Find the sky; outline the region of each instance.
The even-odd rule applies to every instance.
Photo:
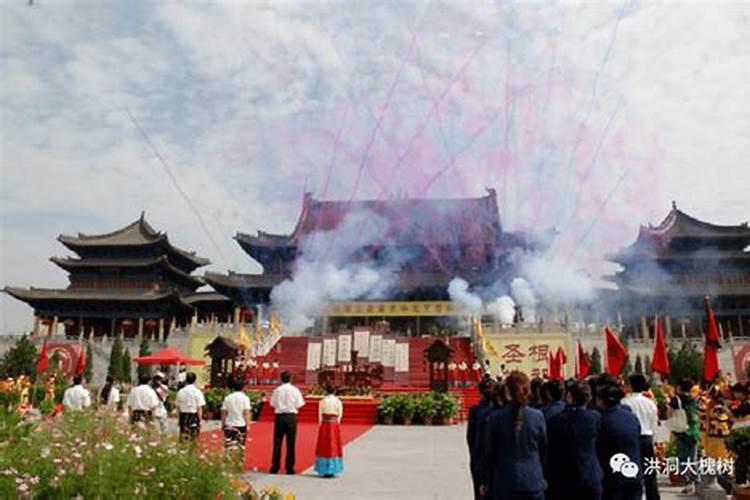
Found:
[[[750,220],[750,98],[750,2],[566,2],[418,1],[361,3],[352,1],[144,2],[5,1],[0,3],[0,286],[65,287],[67,274],[47,259],[69,253],[55,238],[60,234],[108,232],[136,220],[144,209],[148,221],[178,245],[210,258],[212,271],[256,272],[260,269],[231,238],[238,231],[291,232],[306,190],[323,199],[349,200],[393,197],[478,197],[494,186],[505,230],[559,231],[550,251],[595,279],[613,269],[602,257],[635,240],[639,224],[658,223],[667,215],[673,199],[685,212],[720,225]],[[0,334],[17,333],[31,328],[32,310],[2,293]]]

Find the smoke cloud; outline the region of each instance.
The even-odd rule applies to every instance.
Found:
[[[515,304],[512,298],[506,295],[503,295],[487,305],[487,310],[501,325],[506,326],[511,325],[513,322],[515,314]]]
[[[382,245],[387,223],[383,217],[364,211],[349,213],[338,228],[332,231],[318,231],[303,240],[300,245],[301,255],[297,258],[292,276],[272,289],[271,296],[271,308],[279,313],[284,324],[285,334],[303,334],[305,330],[313,325],[314,318],[320,315],[328,301],[363,300],[372,300],[384,298],[397,282],[399,270],[407,255],[393,251],[384,252],[375,259],[366,255],[355,255],[358,250],[375,244]]]
[[[479,295],[469,291],[469,285],[467,281],[461,278],[456,277],[451,280],[448,287],[448,293],[451,301],[462,309],[471,314],[480,314],[482,310],[482,300]]]
[[[516,303],[520,305],[523,313],[523,318],[524,322],[532,323],[536,321],[536,307],[537,301],[535,297],[534,292],[530,284],[525,279],[518,277],[513,280],[511,284],[511,293]]]

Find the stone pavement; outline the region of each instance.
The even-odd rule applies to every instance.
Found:
[[[408,426],[377,426],[345,448],[345,472],[343,476],[333,479],[318,478],[311,469],[292,476],[267,474],[263,471],[251,472],[243,476],[259,489],[268,486],[275,486],[286,492],[294,492],[298,500],[372,500],[395,499],[424,500],[472,500],[471,480],[468,474],[468,460],[465,441],[465,425],[442,427]],[[661,490],[663,500],[697,498],[679,494],[680,488],[668,486],[664,478]]]

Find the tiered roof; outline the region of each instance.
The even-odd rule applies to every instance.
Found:
[[[750,257],[746,249],[750,243],[750,228],[746,222],[735,225],[717,225],[702,221],[683,212],[673,202],[673,207],[665,219],[658,225],[640,226],[636,241],[616,254],[608,256],[609,260],[622,264],[641,259],[709,258],[714,259],[719,258]],[[694,253],[701,248],[711,248],[711,253]],[[681,251],[680,245],[685,245],[685,251]]]
[[[255,236],[238,232],[235,238],[243,249],[253,258],[262,260],[269,249],[293,248],[299,246],[304,239],[314,233],[331,231],[341,228],[350,217],[362,216],[361,223],[366,224],[368,218],[378,217],[385,226],[381,239],[383,245],[409,246],[416,245],[433,248],[449,245],[471,246],[496,245],[502,233],[501,223],[497,205],[496,192],[488,188],[488,195],[478,198],[432,199],[400,199],[353,201],[323,201],[315,199],[310,193],[305,193],[301,213],[293,231],[288,236],[258,231]]]
[[[6,293],[39,309],[50,309],[55,304],[65,308],[74,306],[85,309],[86,304],[105,303],[115,305],[124,303],[157,305],[183,311],[192,307],[183,299],[205,283],[201,278],[190,274],[193,269],[208,264],[209,260],[171,245],[166,233],[155,231],[146,221],[143,212],[138,220],[120,229],[106,234],[69,236],[61,235],[57,239],[80,257],[51,257],[51,261],[74,276],[84,276],[92,279],[85,284],[73,283],[66,289],[59,289],[4,287]],[[154,274],[161,275],[165,283],[157,290],[139,282],[137,286],[124,284],[129,280]],[[114,275],[123,282],[122,286],[109,280]],[[98,275],[102,275],[109,281],[96,281]],[[119,271],[116,275],[107,273],[110,269]],[[121,273],[124,268],[129,273]]]
[[[199,267],[211,264],[209,259],[197,256],[195,252],[189,252],[172,245],[169,241],[167,233],[154,230],[145,220],[145,213],[142,212],[140,218],[127,226],[109,233],[94,235],[80,233],[76,236],[61,235],[56,239],[83,258],[97,256],[106,250],[122,255],[126,255],[135,248],[145,249],[152,248],[168,256],[173,265],[188,273]]]
[[[674,203],[672,209],[665,219],[658,225],[641,226],[636,241],[616,254],[608,256],[608,260],[622,265],[624,269],[604,278],[640,296],[652,296],[677,295],[702,297],[707,294],[716,295],[750,295],[750,229],[747,222],[729,226],[707,223],[680,211]]]

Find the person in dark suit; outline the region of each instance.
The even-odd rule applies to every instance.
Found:
[[[559,414],[564,410],[565,406],[563,399],[565,389],[562,380],[550,380],[545,382],[541,390],[544,395],[546,402],[539,407],[539,410],[544,414],[546,423],[548,424],[552,418]]]
[[[643,492],[643,466],[640,449],[640,435],[641,431],[638,419],[632,411],[620,404],[625,392],[619,386],[607,383],[597,385],[596,403],[601,416],[601,428],[597,444],[599,460],[604,472],[603,481],[603,498],[609,500],[640,500]],[[624,454],[627,458],[627,463],[632,463],[635,467],[624,468],[622,460],[619,465],[613,457],[619,454]]]
[[[476,500],[483,498],[479,493],[479,465],[481,462],[481,438],[483,431],[483,423],[493,409],[492,397],[496,383],[491,378],[486,378],[478,383],[478,389],[482,397],[479,403],[471,407],[469,411],[466,438],[469,451],[469,463],[474,489],[474,495]]]
[[[544,474],[544,465],[547,443],[544,416],[540,411],[529,407],[530,387],[529,379],[523,372],[513,371],[507,377],[505,387],[509,402],[490,416],[485,434],[487,442],[481,468],[481,484],[480,491],[490,500],[543,500],[545,487]]]
[[[548,463],[547,472],[548,488],[545,500],[602,500],[602,468],[599,462],[596,445],[601,426],[601,417],[599,412],[586,408],[591,397],[589,384],[584,381],[568,384],[565,394],[567,405],[560,413],[547,421],[548,449]]]

